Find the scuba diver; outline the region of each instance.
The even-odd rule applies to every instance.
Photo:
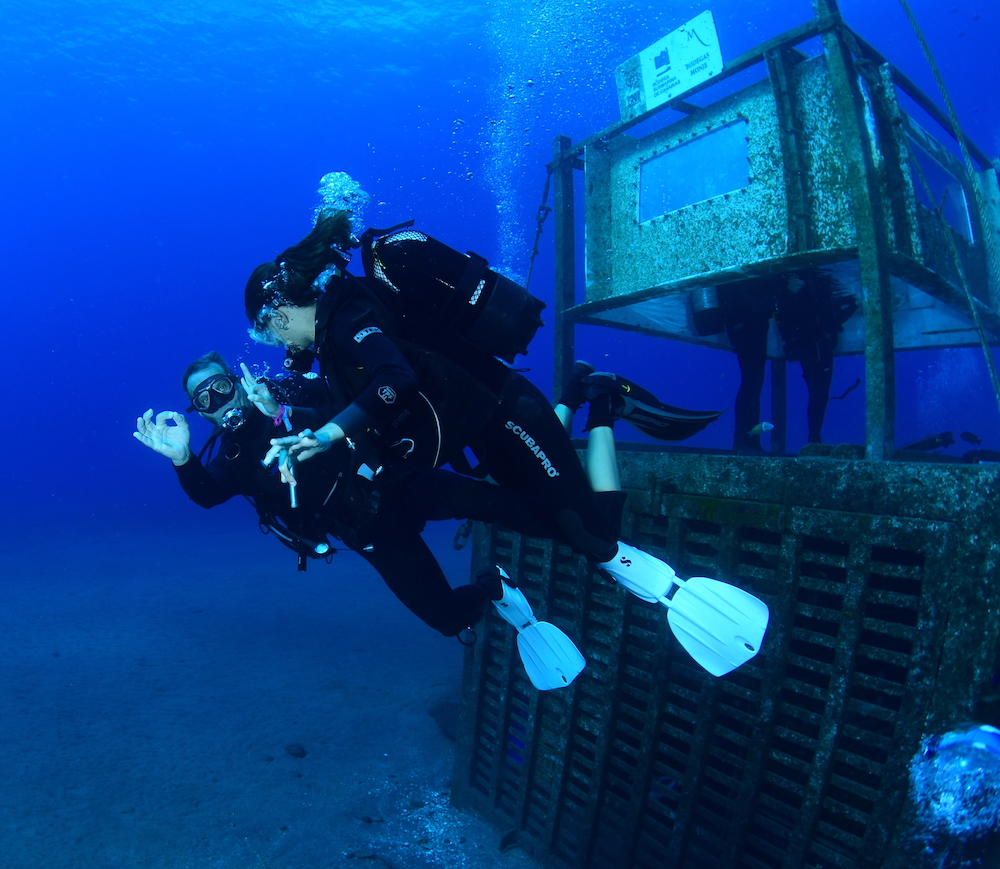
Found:
[[[312,231],[300,242],[255,269],[245,288],[245,309],[255,341],[284,348],[298,359],[308,350],[316,355],[338,412],[322,426],[273,440],[264,464],[277,461],[281,477],[294,489],[299,479],[323,472],[301,464],[373,431],[393,460],[388,469],[404,464],[423,472],[461,461],[463,448],[469,446],[499,490],[518,496],[531,512],[510,520],[487,518],[470,507],[465,516],[498,522],[522,533],[564,540],[624,586],[646,600],[668,603],[667,594],[682,584],[667,564],[619,540],[623,499],[615,469],[604,474],[595,494],[560,419],[583,401],[607,398],[605,429],[615,419],[656,413],[658,401],[637,402],[629,397],[638,387],[613,375],[595,375],[588,366],[574,368],[574,379],[556,414],[534,384],[499,361],[523,352],[539,324],[540,304],[519,287],[485,268],[485,260],[452,251],[420,233],[386,231],[362,253],[375,266],[364,279],[346,272],[350,248],[355,247],[348,211],[320,214]],[[441,247],[457,258],[448,280],[440,276],[432,282],[454,294],[421,299],[412,291],[422,267],[426,251],[442,254]],[[659,433],[666,439],[682,439],[718,417],[717,411],[687,417],[674,408],[683,418],[665,420]],[[761,601],[721,582],[760,621]],[[509,585],[484,589],[490,599],[503,598]],[[522,530],[528,516],[540,522],[545,532]],[[738,613],[735,620],[748,637],[764,627],[744,625]],[[736,650],[742,664],[760,646]],[[427,512],[415,502],[412,506],[427,519]],[[677,436],[669,438],[671,425],[679,426]],[[395,542],[387,538],[380,545],[392,548]]]
[[[525,345],[540,323],[537,316],[541,303],[510,305],[513,283],[495,283],[491,297],[442,302],[424,316],[385,280],[355,277],[345,270],[346,254],[353,242],[347,211],[320,217],[307,237],[253,271],[245,290],[245,308],[253,339],[297,353],[313,348],[339,412],[321,427],[275,440],[264,461],[278,460],[283,479],[295,486],[293,467],[370,428],[409,463],[428,470],[460,459],[463,448],[469,447],[497,484],[518,493],[554,522],[574,547],[602,565],[616,563],[618,518],[600,509],[568,436],[539,389],[467,336],[489,331],[499,347],[505,331],[513,335],[509,346]],[[390,234],[369,257],[403,262],[409,272],[427,242],[422,234],[401,233],[402,239]],[[461,320],[476,301],[492,328]],[[505,319],[493,306],[499,295],[504,308],[515,307],[515,313]],[[470,284],[477,294],[495,272]],[[454,254],[467,264],[455,273],[477,265],[473,259]]]
[[[844,324],[858,308],[857,300],[827,271],[816,268],[782,275],[731,282],[717,288],[718,302],[728,339],[737,356],[742,379],[734,405],[735,428],[733,450],[740,453],[761,454],[760,433],[768,427],[762,424],[760,401],[766,371],[768,330],[772,317],[776,320],[786,360],[800,362],[808,393],[807,415],[809,443],[820,443],[833,373],[833,356]]]
[[[171,459],[181,485],[187,495],[198,505],[209,509],[237,495],[247,496],[258,512],[262,527],[284,534],[282,540],[293,547],[297,540],[303,548],[308,539],[292,531],[291,526],[298,527],[301,534],[315,536],[317,542],[326,538],[320,531],[303,527],[303,512],[292,509],[285,488],[274,474],[261,467],[258,457],[266,450],[276,430],[290,430],[293,415],[298,424],[317,423],[331,413],[324,384],[315,376],[292,375],[279,381],[256,380],[244,364],[242,377],[236,374],[221,355],[213,351],[191,362],[182,376],[182,387],[191,404],[187,412],[195,411],[213,426],[213,432],[198,456],[192,455],[190,429],[184,415],[175,411],[164,411],[154,416],[151,408],[136,420],[135,438],[156,452]],[[215,456],[204,466],[202,456],[214,449]]]
[[[247,496],[257,511],[262,529],[268,529],[299,554],[302,568],[306,557],[323,557],[333,552],[326,535],[340,539],[373,565],[400,600],[420,618],[445,635],[455,635],[479,619],[489,593],[502,593],[494,580],[485,591],[482,586],[451,589],[436,560],[419,535],[427,520],[471,519],[498,523],[526,535],[565,539],[560,530],[512,490],[443,470],[426,470],[394,460],[374,439],[363,432],[317,458],[312,474],[304,475],[295,489],[297,503],[293,506],[277,474],[260,463],[279,424],[293,418],[304,425],[318,425],[332,413],[322,379],[297,375],[277,381],[257,381],[243,364],[243,378],[238,377],[220,355],[212,351],[189,365],[182,380],[191,408],[215,427],[206,447],[216,446],[214,457],[205,465],[192,453],[190,428],[184,416],[176,411],[146,412],[136,420],[135,439],[172,461],[183,491],[198,505],[208,509],[239,495]]]
[[[239,379],[220,355],[212,351],[189,365],[182,382],[192,408],[215,427],[205,450],[216,444],[215,456],[205,465],[192,453],[190,428],[183,415],[175,411],[147,412],[137,419],[135,438],[150,448],[171,459],[184,492],[206,510],[239,495],[247,496],[258,513],[260,526],[297,552],[301,570],[307,557],[323,558],[334,554],[326,535],[337,537],[371,563],[400,600],[422,620],[445,635],[455,635],[479,619],[488,596],[481,586],[451,587],[420,534],[426,519],[477,518],[501,522],[525,533],[549,536],[557,532],[535,518],[535,511],[516,496],[493,485],[445,471],[419,473],[419,468],[394,463],[373,439],[363,433],[316,458],[316,473],[304,477],[295,488],[294,505],[277,473],[261,464],[278,424],[293,418],[304,425],[319,425],[332,414],[324,382],[314,375],[296,375],[277,381],[257,381],[243,365],[243,377]],[[498,581],[492,581],[489,590],[499,595]]]
[[[489,602],[518,630],[518,647],[531,682],[542,691],[568,685],[586,663],[570,639],[553,625],[537,621],[515,582],[498,566],[481,570],[472,584],[452,588],[420,534],[427,520],[465,518],[502,524],[522,534],[569,542],[559,527],[511,490],[440,469],[427,471],[404,465],[399,475],[379,464],[387,456],[364,435],[349,448],[346,440],[317,458],[311,467],[317,471],[299,481],[297,506],[292,507],[277,474],[259,462],[276,425],[293,416],[302,421],[329,412],[321,380],[299,376],[257,382],[245,367],[239,380],[222,357],[213,351],[190,364],[182,380],[193,409],[215,426],[206,448],[217,442],[217,453],[206,466],[190,449],[190,429],[181,413],[147,411],[137,419],[136,439],[172,461],[183,489],[194,502],[208,509],[236,495],[245,495],[255,507],[262,527],[298,553],[301,569],[307,556],[328,559],[334,553],[326,534],[339,538],[372,564],[399,599],[422,620],[446,635],[456,635],[477,622]],[[620,519],[624,499],[618,475],[612,427],[616,419],[629,417],[623,393],[641,392],[636,385],[578,362],[556,412],[567,425],[582,403],[589,402],[587,468],[595,498],[609,515]],[[640,582],[627,570],[617,578],[645,600],[663,602],[671,586],[683,584],[664,563],[628,546],[629,557],[642,561],[646,571]],[[692,644],[684,634],[677,636],[701,665],[720,676],[749,658],[743,643],[754,631],[741,628],[735,656],[727,639]],[[704,578],[724,591],[713,596],[710,608],[688,606],[688,617],[701,622],[715,620],[727,597],[743,616],[756,608],[757,649],[766,623],[766,607],[742,591]],[[291,408],[271,396],[301,403]],[[696,580],[688,580],[686,591],[696,587]]]
[[[305,429],[300,435],[276,439],[265,461],[279,460],[282,476],[294,486],[293,465],[307,461],[344,439],[372,429],[401,459],[426,471],[459,459],[463,448],[469,446],[495,482],[537,505],[542,514],[552,517],[576,548],[602,563],[613,560],[617,549],[617,522],[597,505],[570,441],[543,394],[525,378],[453,332],[449,323],[400,314],[401,304],[381,280],[353,276],[342,267],[352,239],[346,211],[321,217],[305,239],[255,270],[246,286],[245,305],[253,339],[297,353],[313,347],[339,412],[321,427]],[[328,270],[332,262],[341,265],[334,273]]]
[[[767,278],[731,282],[717,288],[718,302],[727,337],[737,356],[741,378],[734,405],[734,433],[733,450],[738,453],[754,455],[763,454],[758,427],[762,420],[760,399],[766,374],[768,329],[774,313],[776,293],[781,279]]]
[[[822,269],[811,269],[792,274],[778,291],[776,301],[776,320],[783,344],[785,358],[789,361],[799,361],[808,392],[807,409],[808,443],[822,443],[822,428],[830,396],[835,350],[844,324],[858,309],[857,299],[840,284],[832,274]]]
[[[265,461],[278,460],[283,478],[294,486],[293,464],[305,462],[340,441],[372,428],[404,460],[426,469],[461,460],[462,450],[468,446],[496,483],[519,493],[555,521],[576,548],[603,565],[616,559],[618,521],[598,506],[570,441],[544,396],[533,384],[499,360],[526,351],[526,344],[540,323],[537,317],[541,304],[493,272],[469,284],[475,295],[465,300],[462,289],[455,289],[457,300],[432,300],[425,312],[397,286],[414,284],[415,263],[433,241],[417,232],[391,234],[364,251],[380,278],[352,276],[344,267],[353,242],[347,211],[321,216],[308,236],[253,272],[245,289],[245,307],[253,339],[297,353],[312,348],[340,411],[323,426],[274,441]],[[453,267],[455,287],[467,270],[483,264],[451,251],[464,264]],[[393,285],[388,280],[394,262],[404,277]],[[711,411],[695,423],[695,431],[719,415]],[[468,320],[467,308],[478,307],[479,320]],[[488,298],[483,288],[491,277],[496,281]],[[481,339],[488,334],[493,343],[487,351]],[[690,436],[692,424],[688,419],[682,437]]]

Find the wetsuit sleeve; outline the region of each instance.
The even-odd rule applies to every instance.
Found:
[[[213,461],[207,468],[193,455],[184,465],[174,467],[183,490],[193,502],[207,509],[222,503],[240,493],[235,480],[224,468]]]
[[[290,405],[290,417],[293,433],[307,429],[316,429],[325,424],[331,418],[329,413],[324,414],[311,407],[303,407],[295,405]],[[276,427],[275,437],[283,436],[285,432],[283,428],[278,431]]]
[[[393,340],[384,332],[376,314],[359,306],[338,313],[332,336],[335,347],[331,348],[341,363],[364,371],[367,381],[352,403],[332,419],[350,436],[370,427],[382,430],[390,427],[418,392],[417,378],[409,364]]]
[[[275,384],[274,398],[290,408],[290,418],[293,432],[319,428],[333,417],[333,406],[321,379],[287,378],[289,380]],[[294,381],[295,385],[290,391],[285,385]],[[276,438],[285,434],[283,429],[275,434]]]

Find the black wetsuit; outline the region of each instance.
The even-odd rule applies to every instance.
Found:
[[[620,523],[621,498],[596,498],[570,440],[544,395],[524,377],[451,335],[435,331],[434,325],[400,317],[392,311],[392,296],[376,281],[345,275],[331,282],[317,309],[316,347],[321,370],[333,393],[336,406],[345,408],[332,419],[350,436],[370,426],[391,443],[401,439],[415,443],[409,460],[423,468],[438,467],[457,458],[463,447],[469,446],[501,487],[517,493],[579,550],[601,562],[614,557]]]
[[[414,469],[370,482],[357,475],[359,457],[343,441],[298,469],[298,508],[290,508],[288,490],[273,469],[264,469],[260,462],[277,431],[266,417],[254,411],[248,422],[235,432],[223,431],[215,457],[205,466],[195,457],[175,469],[184,492],[196,503],[208,509],[240,494],[252,498],[259,512],[278,517],[293,532],[308,540],[321,540],[327,533],[342,540],[375,568],[395,595],[424,622],[449,637],[477,621],[487,600],[483,589],[472,584],[452,588],[421,534],[427,520],[466,518],[499,523],[526,535],[561,538],[560,529],[514,491],[444,470],[421,471]]]
[[[801,287],[794,291],[787,275],[733,282],[718,287],[718,297],[728,338],[737,355],[741,373],[741,384],[736,398],[734,412],[735,421],[734,450],[755,452],[760,450],[760,437],[750,432],[761,422],[760,397],[765,378],[768,330],[771,318],[776,317],[786,360],[800,362],[808,391],[808,441],[819,444],[832,380],[834,351],[844,324],[858,306],[851,294],[842,290],[831,276],[819,269],[794,273]]]
[[[339,449],[319,457],[318,472],[303,479],[297,493],[302,508],[291,509],[288,488],[282,483],[275,467],[265,468],[261,461],[271,445],[270,439],[286,435],[286,430],[252,407],[245,408],[246,422],[236,430],[220,429],[214,449],[214,456],[206,467],[194,456],[183,465],[175,467],[181,486],[192,501],[205,508],[217,506],[235,496],[251,498],[261,518],[272,515],[306,539],[319,540],[329,531],[330,518],[319,511],[348,460],[346,443]],[[269,383],[269,387],[285,403],[293,404],[292,418],[300,429],[320,425],[332,411],[323,382],[296,377],[279,384]],[[341,510],[347,517],[346,499],[340,498]]]
[[[466,518],[498,523],[527,535],[567,539],[550,515],[509,486],[498,486],[443,470],[426,470],[405,461],[396,462],[364,431],[355,433],[351,447],[343,440],[298,468],[298,508],[290,508],[288,487],[282,483],[275,469],[262,467],[260,460],[270,447],[270,439],[285,434],[266,417],[249,407],[246,423],[234,431],[222,430],[213,459],[205,466],[195,457],[175,469],[184,492],[196,503],[208,509],[240,494],[251,498],[260,515],[278,517],[290,530],[308,540],[318,541],[329,533],[366,558],[398,598],[423,621],[448,637],[477,621],[486,602],[485,592],[475,584],[452,588],[420,534],[427,520]],[[297,404],[292,417],[299,427],[318,427],[332,412],[318,380],[288,399]],[[363,463],[373,468],[385,465],[387,469],[370,481],[356,473]],[[621,505],[614,492],[604,498],[612,515]],[[322,407],[320,411],[300,407],[304,401]]]

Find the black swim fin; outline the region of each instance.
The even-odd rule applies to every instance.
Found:
[[[726,411],[693,411],[664,404],[650,392],[621,376],[606,372],[597,372],[581,378],[587,400],[591,400],[605,393],[621,400],[621,405],[616,401],[615,417],[624,420],[640,431],[652,438],[665,441],[679,441],[691,437],[719,418]]]

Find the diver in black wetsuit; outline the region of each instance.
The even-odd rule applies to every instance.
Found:
[[[319,216],[310,235],[253,271],[245,290],[245,309],[255,341],[283,347],[298,360],[309,349],[317,356],[339,412],[321,427],[274,439],[264,463],[277,461],[283,479],[294,487],[297,475],[313,472],[301,463],[372,430],[395,461],[424,470],[459,461],[468,445],[497,484],[532,510],[518,517],[491,519],[523,533],[564,539],[627,589],[645,600],[659,600],[675,584],[676,574],[668,564],[618,539],[623,501],[616,466],[605,474],[585,473],[561,421],[575,409],[573,399],[567,396],[557,417],[540,391],[493,356],[496,342],[462,333],[463,315],[481,301],[489,317],[492,331],[530,340],[539,309],[528,301],[507,318],[507,300],[516,299],[518,289],[498,282],[486,299],[486,278],[448,285],[456,294],[441,307],[461,309],[458,317],[421,316],[418,294],[403,302],[411,288],[397,287],[379,277],[357,278],[346,272],[347,250],[354,245],[348,211]],[[610,424],[619,417],[655,431],[665,440],[686,438],[719,416],[718,412],[692,413],[668,406],[624,379],[575,365],[576,386],[589,401],[607,405],[599,420],[588,423],[609,436],[593,438],[603,465],[615,464]],[[495,576],[492,586],[481,585],[484,595],[503,604],[501,582]],[[526,531],[525,516],[535,516],[547,531]],[[525,351],[525,340],[513,340],[503,358]],[[365,557],[395,559],[375,546]],[[478,270],[485,261],[470,255],[467,270]],[[432,334],[442,324],[450,329],[448,336]],[[395,541],[386,537],[384,546],[391,549]],[[668,432],[676,422],[681,435]],[[416,612],[415,601],[403,599]]]
[[[741,375],[740,385],[734,404],[734,435],[733,450],[740,453],[758,454],[763,452],[756,429],[762,421],[760,405],[760,398],[765,378],[767,358],[767,341],[769,326],[775,310],[775,299],[778,287],[785,282],[780,278],[762,278],[728,283],[717,288],[719,304],[730,344],[736,353]]]
[[[857,300],[829,273],[819,268],[793,274],[778,290],[776,301],[776,320],[783,343],[784,354],[787,361],[799,361],[808,390],[807,419],[809,443],[822,443],[822,428],[828,403],[833,372],[834,354],[844,324],[858,308]]]
[[[717,288],[719,303],[728,338],[737,355],[741,374],[741,383],[735,402],[734,451],[752,454],[762,453],[758,426],[761,422],[760,397],[766,371],[768,330],[772,317],[776,320],[786,360],[800,362],[808,391],[808,442],[822,443],[822,431],[832,378],[834,351],[844,324],[857,308],[857,300],[828,272],[821,269],[810,269],[785,275],[731,282]]]
[[[307,538],[323,539],[324,530],[311,526],[306,512],[291,509],[287,492],[276,474],[261,466],[260,457],[277,431],[284,431],[293,416],[300,426],[318,422],[329,415],[330,409],[323,382],[298,375],[277,381],[257,381],[244,365],[242,378],[234,372],[219,354],[212,352],[191,363],[181,381],[193,409],[216,427],[206,447],[215,447],[215,456],[206,466],[191,452],[189,426],[183,415],[174,411],[163,411],[154,418],[152,408],[138,418],[134,436],[151,449],[171,459],[183,489],[194,502],[208,509],[240,494],[251,498],[261,517],[276,517]],[[316,501],[321,495],[304,487],[305,501]],[[332,455],[326,462],[330,471],[335,469]]]
[[[423,621],[447,636],[455,635],[478,620],[493,588],[487,583],[452,588],[420,534],[426,521],[462,518],[496,522],[524,534],[568,541],[558,526],[513,490],[442,470],[424,470],[395,461],[361,432],[349,445],[344,439],[311,463],[313,473],[301,476],[296,489],[298,507],[291,508],[287,488],[261,462],[279,423],[291,417],[303,425],[318,425],[332,413],[322,380],[298,376],[277,382],[258,382],[245,367],[242,381],[218,354],[210,353],[189,365],[182,382],[194,409],[216,426],[217,451],[206,467],[190,450],[190,430],[182,414],[167,410],[154,417],[151,409],[138,419],[135,438],[172,461],[184,492],[197,504],[208,509],[241,494],[251,499],[264,525],[280,519],[279,532],[310,546],[324,545],[327,533],[345,542],[377,570],[394,594]],[[621,494],[597,495],[620,522]],[[272,398],[272,392],[295,405],[290,407]],[[367,473],[385,467],[381,473]]]
[[[267,460],[279,459],[286,480],[293,480],[290,463],[300,463],[370,428],[377,432],[388,446],[424,470],[455,460],[468,445],[500,486],[517,492],[542,516],[551,518],[573,546],[602,564],[615,558],[619,522],[599,506],[565,431],[542,393],[528,381],[496,359],[454,340],[433,350],[411,330],[420,328],[393,314],[387,289],[376,281],[355,277],[343,271],[329,278],[328,266],[352,242],[346,212],[321,218],[307,238],[255,270],[246,287],[245,306],[254,339],[299,353],[313,345],[337,406],[344,408],[323,426],[294,437],[277,438]]]

